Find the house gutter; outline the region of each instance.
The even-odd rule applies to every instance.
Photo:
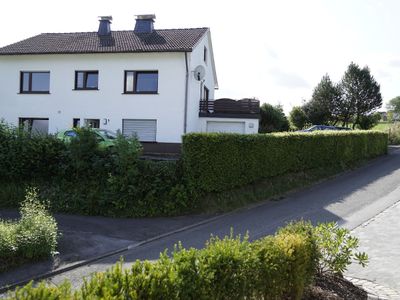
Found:
[[[185,52],[185,64],[186,68],[185,87],[185,93],[184,112],[184,130],[183,130],[185,135],[187,131],[187,113],[188,101],[189,77],[189,70],[188,63],[187,52]]]

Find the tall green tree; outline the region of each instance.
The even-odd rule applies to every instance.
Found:
[[[318,85],[314,89],[312,97],[310,101],[303,106],[303,110],[309,120],[313,124],[326,124],[331,123],[335,124],[339,121],[341,114],[341,109],[343,100],[342,96],[342,92],[340,87],[332,82],[328,74],[325,74],[322,78]]]
[[[356,64],[352,62],[349,66],[342,79],[340,86],[343,93],[342,112],[342,117],[343,125],[346,125],[353,116],[354,119],[353,128],[360,123],[360,118],[373,112],[382,105],[382,97],[380,91],[380,86],[371,74],[368,67],[361,68]]]
[[[387,109],[396,113],[400,113],[400,96],[397,96],[389,101],[387,105]]]
[[[267,103],[261,104],[260,111],[261,117],[259,129],[259,133],[264,133],[284,131],[289,131],[289,122],[284,113],[282,106],[280,105],[273,106],[273,105]]]
[[[305,113],[302,108],[303,107],[297,106],[296,106],[290,111],[289,116],[289,120],[292,125],[293,126],[297,129],[303,129],[308,121]]]

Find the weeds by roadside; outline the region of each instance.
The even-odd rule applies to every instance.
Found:
[[[25,199],[20,208],[20,212],[21,218],[17,221],[6,221],[0,220],[0,273],[12,267],[28,261],[35,261],[50,256],[54,254],[57,246],[58,230],[57,224],[55,220],[48,212],[45,205],[39,201],[36,190],[32,189],[27,191]]]

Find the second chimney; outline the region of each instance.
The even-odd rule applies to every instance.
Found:
[[[110,25],[112,20],[112,16],[101,16],[99,22],[100,22],[98,31],[98,35],[101,36],[110,36],[111,34],[111,27]]]
[[[154,14],[149,14],[145,15],[136,15],[136,22],[134,32],[137,33],[152,33],[154,29],[154,21],[156,17]]]

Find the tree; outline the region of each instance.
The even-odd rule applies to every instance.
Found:
[[[310,101],[303,106],[303,110],[309,120],[313,124],[324,124],[333,123],[334,125],[339,121],[341,114],[341,109],[343,100],[342,97],[342,92],[339,86],[334,84],[331,80],[328,74],[327,74],[322,77],[320,82],[314,89],[312,97]]]
[[[387,109],[394,112],[399,114],[400,112],[400,96],[394,97],[396,98],[391,99],[387,105]]]
[[[369,69],[367,66],[361,69],[358,65],[352,62],[345,73],[340,84],[343,93],[342,110],[342,117],[343,125],[346,125],[354,115],[353,129],[358,124],[359,124],[361,116],[365,116],[371,113],[382,105],[382,97],[380,91],[380,86],[371,74]]]
[[[307,117],[305,113],[302,108],[303,107],[297,106],[296,107],[295,105],[289,114],[289,119],[292,125],[297,129],[303,129],[307,122]]]
[[[260,111],[261,117],[259,131],[261,133],[275,132],[284,131],[289,131],[289,122],[284,114],[282,106],[280,105],[273,106],[273,105],[267,103],[261,104]]]

